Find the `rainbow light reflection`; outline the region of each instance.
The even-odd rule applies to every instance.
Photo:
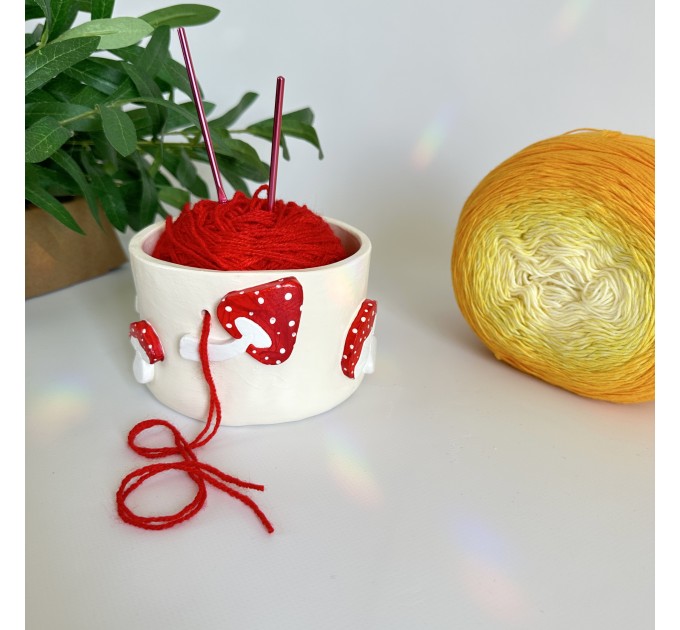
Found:
[[[33,429],[35,433],[45,437],[53,437],[80,423],[89,416],[92,408],[92,394],[74,376],[62,375],[59,380],[39,391],[32,392],[27,396],[26,405],[26,412],[28,423],[28,427]]]
[[[591,0],[568,0],[562,6],[552,26],[551,31],[552,36],[558,41],[563,41],[574,34],[590,8],[591,4]]]
[[[333,430],[326,435],[326,444],[329,470],[340,488],[351,498],[362,504],[369,506],[379,505],[382,501],[383,494],[356,442],[347,433]]]
[[[452,530],[456,554],[460,559],[457,565],[457,577],[466,593],[473,602],[493,617],[514,625],[526,622],[532,611],[524,591],[512,576],[511,561],[511,554],[506,542],[502,537],[485,523],[475,518],[459,518],[455,519]]]
[[[431,164],[444,143],[449,133],[452,124],[453,116],[453,112],[451,107],[443,107],[434,119],[429,122],[421,134],[417,141],[412,154],[412,162],[416,169],[420,170],[424,170]]]

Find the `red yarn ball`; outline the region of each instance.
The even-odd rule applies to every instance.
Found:
[[[272,212],[267,208],[267,199],[259,198],[259,193],[268,188],[265,184],[250,198],[241,192],[236,192],[232,199],[224,203],[208,200],[198,201],[192,208],[188,203],[177,218],[168,217],[163,231],[153,251],[154,257],[165,261],[198,268],[228,271],[245,270],[273,270],[302,269],[330,264],[348,257],[343,245],[325,221],[306,206],[300,206],[291,202],[275,201]]]

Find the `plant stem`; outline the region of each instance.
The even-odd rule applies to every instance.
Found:
[[[93,109],[78,115],[74,116],[70,118],[59,121],[59,124],[64,125],[80,120],[94,116],[97,112]]]

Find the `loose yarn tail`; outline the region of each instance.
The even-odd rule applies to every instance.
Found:
[[[205,426],[192,442],[188,442],[176,427],[168,421],[157,418],[141,421],[132,428],[128,435],[128,444],[131,449],[143,457],[154,459],[177,455],[181,457],[182,461],[150,464],[128,474],[122,481],[116,495],[118,514],[124,522],[137,527],[150,530],[168,529],[191,518],[203,508],[206,500],[208,483],[243,503],[252,510],[269,533],[274,531],[272,524],[254,501],[236,488],[263,491],[265,486],[247,482],[224,473],[215,467],[199,461],[194,451],[208,443],[215,435],[221,423],[221,407],[209,364],[207,347],[210,327],[210,313],[204,312],[199,351],[203,374],[209,389],[209,411]],[[184,471],[198,488],[194,498],[175,514],[142,516],[132,511],[126,504],[127,498],[147,480],[169,470]],[[171,433],[174,446],[152,448],[139,445],[136,440],[140,434],[153,427],[164,427]]]

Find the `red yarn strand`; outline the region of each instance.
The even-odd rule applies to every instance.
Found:
[[[141,421],[132,428],[128,435],[128,446],[140,456],[152,459],[176,455],[182,457],[181,461],[151,464],[140,468],[128,474],[122,481],[116,495],[118,514],[124,522],[148,530],[168,529],[191,518],[203,508],[207,497],[207,483],[215,487],[241,502],[252,510],[269,533],[274,531],[272,524],[256,503],[248,496],[237,490],[233,486],[245,489],[263,491],[264,485],[250,483],[226,474],[213,466],[199,461],[194,450],[205,445],[214,437],[221,423],[221,407],[210,368],[207,349],[211,315],[206,310],[203,319],[199,349],[202,371],[209,390],[209,410],[205,426],[191,443],[187,442],[178,429],[168,421],[158,418]],[[126,504],[127,498],[146,481],[152,477],[171,470],[184,471],[198,488],[193,499],[176,513],[168,515],[141,516],[132,511]],[[157,447],[145,447],[136,442],[139,435],[152,427],[163,427],[169,430],[175,446]]]

